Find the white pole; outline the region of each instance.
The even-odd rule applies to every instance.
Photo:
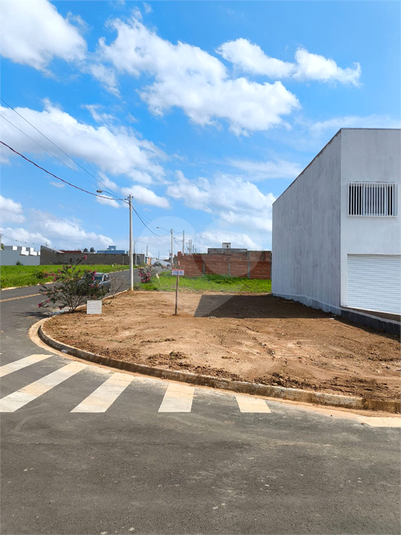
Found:
[[[171,229],[171,254],[170,263],[172,267],[173,265],[174,254],[173,251],[173,229]]]
[[[183,239],[182,254],[185,255],[185,230],[183,230]]]
[[[130,240],[129,249],[129,254],[130,276],[130,289],[132,292],[134,284],[133,277],[133,242],[132,221],[132,196],[130,193],[129,198],[129,242]]]

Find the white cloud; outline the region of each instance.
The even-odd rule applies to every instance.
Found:
[[[134,206],[136,201],[140,203],[159,207],[160,208],[169,208],[170,206],[169,202],[166,198],[157,196],[153,191],[146,188],[138,185],[134,185],[134,186],[123,188],[121,190],[124,196],[132,195],[134,199],[133,200]]]
[[[195,183],[187,179],[182,173],[178,173],[178,181],[167,188],[167,194],[173,198],[182,200],[189,207],[211,213],[222,222],[234,225],[240,228],[267,232],[271,231],[271,206],[275,199],[271,193],[265,194],[260,191],[256,185],[240,177],[223,175],[218,176],[212,181],[202,178]]]
[[[71,219],[59,218],[50,213],[45,213],[39,210],[31,210],[29,222],[31,230],[40,233],[48,243],[53,244],[53,247],[64,249],[72,249],[92,246],[96,248],[102,247],[106,247],[114,243],[112,239],[106,236],[92,232],[88,232],[82,228],[80,221]]]
[[[20,223],[25,221],[25,217],[22,214],[22,205],[12,200],[13,199],[6,198],[0,195],[0,220],[3,224],[3,222],[9,222]]]
[[[216,50],[223,58],[232,63],[244,72],[260,75],[264,75],[273,78],[282,78],[290,76],[294,68],[293,64],[286,62],[267,56],[258,45],[251,43],[248,39],[240,38],[234,41],[227,42],[222,45]]]
[[[2,238],[2,243],[6,245],[35,246],[39,249],[41,245],[45,245],[52,246],[51,241],[39,232],[35,232],[29,231],[24,228],[12,228],[9,227],[5,228],[1,228],[1,232],[5,235]]]
[[[98,182],[100,191],[103,188],[116,192],[120,189],[118,185],[107,177],[105,174],[100,172],[99,175],[99,182]]]
[[[102,126],[96,127],[80,122],[48,101],[45,101],[45,109],[41,112],[26,108],[16,108],[16,111],[34,125],[40,125],[40,130],[66,153],[75,159],[80,158],[99,167],[101,171],[115,176],[124,175],[138,181],[138,173],[144,174],[149,182],[162,180],[164,176],[164,169],[155,160],[165,158],[165,154],[149,141],[138,139],[130,129],[124,127]],[[2,135],[14,149],[22,153],[45,154],[44,150],[4,120],[2,124]],[[34,130],[29,130],[28,126],[10,109],[0,106],[0,113],[7,119],[18,126],[44,147],[71,165],[70,161],[63,154],[59,154],[56,148]],[[6,148],[0,150],[3,157],[9,158],[13,154]]]
[[[298,48],[295,55],[297,63],[297,66],[293,77],[302,80],[307,80],[309,79],[327,82],[328,81],[338,81],[342,83],[357,85],[360,77],[361,71],[359,63],[355,63],[353,68],[342,69],[338,67],[335,61],[331,59],[327,59],[321,55],[313,54],[302,48]]]
[[[250,180],[255,181],[261,181],[267,179],[276,179],[280,178],[285,179],[295,179],[303,169],[296,163],[282,160],[272,161],[261,161],[239,160],[232,159],[228,161],[231,166],[246,172]]]
[[[110,198],[98,197],[96,197],[97,202],[98,202],[101,204],[110,206],[116,208],[120,208],[121,206],[118,202]]]
[[[399,119],[395,120],[387,116],[375,115],[371,115],[366,117],[352,116],[338,117],[324,121],[320,121],[313,123],[309,123],[309,128],[312,134],[319,135],[328,131],[333,132],[333,136],[340,128],[401,128],[401,122]]]
[[[0,14],[0,25],[2,29],[0,35],[0,54],[10,59],[14,62],[28,65],[43,71],[53,58],[57,57],[69,62],[85,59],[86,44],[76,27],[58,13],[54,5],[46,0],[25,1],[17,0],[2,0]]]
[[[4,235],[3,243],[12,245],[19,244],[24,244],[30,246],[48,245],[60,249],[74,249],[88,247],[103,248],[113,244],[113,240],[107,236],[86,231],[79,220],[74,219],[60,218],[51,213],[46,213],[40,210],[31,209],[27,213],[26,218],[18,219],[13,219],[9,218],[8,221],[19,223],[25,221],[24,227],[13,227],[1,228],[1,231]],[[1,213],[4,214],[4,206],[18,215],[22,210],[21,205],[11,200],[0,197],[0,203]]]
[[[91,64],[86,67],[87,71],[91,74],[104,85],[107,90],[113,94],[118,97],[120,93],[117,87],[117,79],[116,74],[114,70],[105,66],[101,64]]]
[[[249,236],[243,233],[233,233],[229,231],[215,230],[211,229],[200,233],[196,237],[197,246],[201,248],[202,252],[206,252],[207,248],[216,247],[221,247],[222,243],[227,242],[231,243],[233,248],[244,248],[252,250],[256,250],[261,248],[260,244],[256,242]]]
[[[103,107],[99,105],[82,105],[82,108],[87,109],[90,113],[92,117],[96,122],[101,123],[106,123],[104,124],[113,123],[115,119],[113,115],[105,113],[100,111]]]
[[[117,38],[108,46],[104,38],[99,41],[98,62],[91,71],[100,70],[95,76],[114,92],[119,91],[105,63],[113,66],[117,72],[137,77],[144,73],[154,78],[154,82],[140,91],[140,96],[148,105],[153,114],[162,115],[172,107],[181,108],[193,122],[204,126],[212,124],[217,120],[224,120],[228,122],[231,130],[237,134],[245,134],[249,131],[266,130],[283,122],[282,116],[290,113],[299,106],[298,99],[279,82],[262,84],[250,81],[245,78],[230,78],[227,70],[221,61],[198,47],[180,42],[175,44],[163,39],[143,25],[134,15],[128,23],[117,19],[110,22],[110,27],[117,32]]]
[[[240,38],[236,40],[227,42],[220,46],[217,51],[223,58],[229,61],[236,67],[242,71],[257,75],[263,75],[272,78],[280,79],[285,78],[292,78],[300,80],[315,80],[325,82],[337,81],[341,83],[357,85],[361,74],[361,69],[359,63],[355,63],[353,67],[343,69],[338,66],[334,60],[328,59],[321,55],[311,53],[302,47],[297,49],[295,56],[295,63],[286,62],[267,56],[258,45],[252,43],[246,39]]]

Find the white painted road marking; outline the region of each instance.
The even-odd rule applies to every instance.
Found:
[[[397,428],[401,427],[401,417],[370,417],[358,416],[358,420],[362,423],[364,423],[372,427],[382,427]]]
[[[129,385],[132,381],[133,377],[127,374],[115,373],[109,378],[77,406],[70,412],[87,413],[101,413],[106,411]]]
[[[265,401],[266,400],[239,395],[235,395],[241,413],[269,413],[271,412]]]
[[[38,380],[15,392],[5,397],[0,400],[0,412],[14,412],[45,393],[82,370],[89,366],[77,362],[73,362],[54,372]]]
[[[0,367],[0,377],[3,377],[13,372],[21,369],[46,359],[52,356],[52,355],[39,354],[35,354],[18,360]]]
[[[158,412],[166,413],[177,412],[183,412],[187,413],[191,412],[193,397],[195,389],[194,387],[172,383],[170,383],[166,391],[161,405]]]

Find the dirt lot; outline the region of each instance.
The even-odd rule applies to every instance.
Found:
[[[86,311],[56,316],[44,325],[45,332],[59,341],[109,357],[148,365],[246,381],[385,400],[397,400],[400,396],[401,365],[400,360],[400,344],[396,337],[360,327],[319,311],[268,295],[243,294],[239,295],[216,294],[180,293],[178,315],[174,315],[175,294],[164,292],[127,292],[104,302],[102,315],[87,315]]]

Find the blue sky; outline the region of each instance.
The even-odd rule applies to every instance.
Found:
[[[45,173],[2,144],[1,148],[0,230],[5,244],[36,246],[47,244],[60,249],[128,247],[128,209],[124,200],[131,193],[134,199],[134,235],[137,251],[167,257],[170,244],[170,229],[174,228],[175,251],[182,250],[182,231],[199,253],[228,241],[235,247],[271,249],[272,204],[341,127],[400,128],[400,5],[398,1],[279,2],[159,1],[155,2],[2,0],[0,12],[1,93],[0,110],[1,140],[22,155],[66,181],[93,194],[102,189],[98,197],[72,187]]]

